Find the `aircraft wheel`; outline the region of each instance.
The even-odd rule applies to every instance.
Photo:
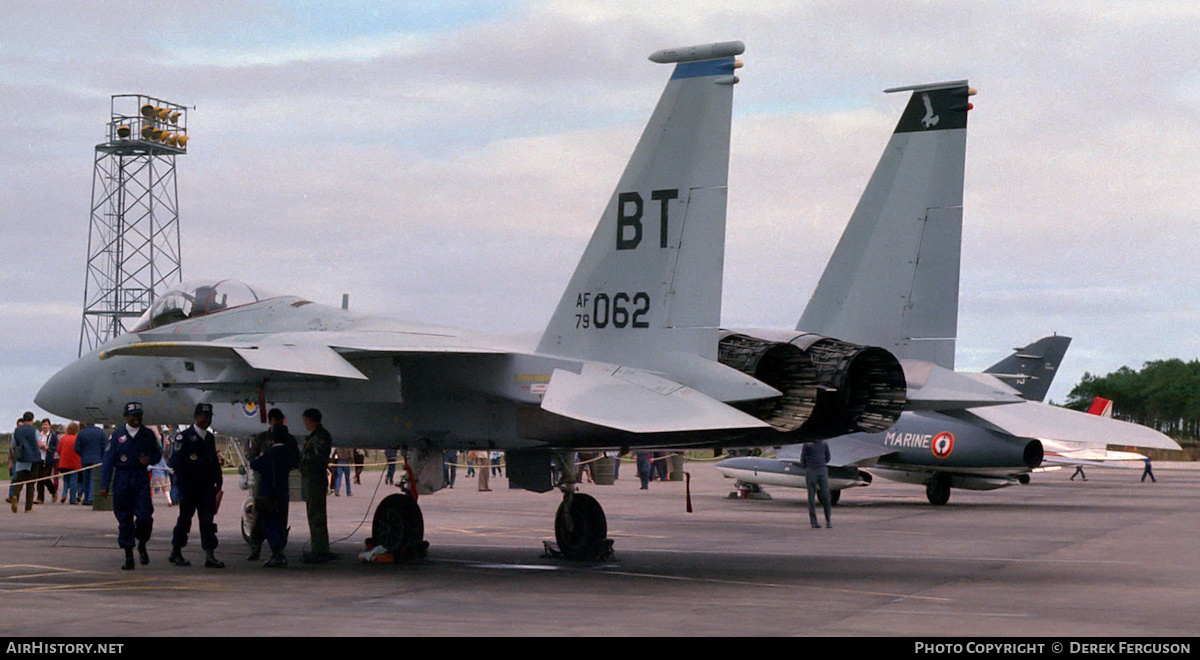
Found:
[[[568,559],[577,560],[593,560],[602,552],[607,534],[606,518],[602,508],[596,499],[586,494],[574,494],[566,497],[558,508],[555,521],[555,533],[560,552]]]
[[[841,490],[830,490],[830,501],[831,505],[837,505],[840,500]]]
[[[950,497],[950,484],[948,479],[936,478],[927,483],[926,488],[927,498],[932,505],[938,506],[945,505],[948,501]]]
[[[404,555],[423,544],[424,525],[422,512],[412,497],[404,493],[396,493],[384,498],[376,509],[372,526],[372,536],[376,545],[382,546],[392,553]]]

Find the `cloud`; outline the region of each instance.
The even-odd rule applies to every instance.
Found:
[[[670,70],[645,60],[654,49],[739,38],[748,45],[736,98],[723,315],[730,324],[790,327],[796,322],[905,102],[883,87],[968,77],[979,90],[968,139],[959,365],[982,369],[1010,349],[1053,330],[1076,337],[1067,361],[1093,373],[1158,357],[1195,358],[1196,225],[1200,86],[1192,52],[1200,36],[1200,13],[1190,2],[982,3],[603,2],[457,3],[439,14],[408,3],[360,3],[356,11],[331,12],[323,3],[231,2],[220,6],[184,0],[163,15],[160,3],[8,3],[0,35],[0,88],[7,106],[0,118],[0,224],[6,256],[0,271],[4,309],[25,308],[37,329],[4,327],[0,365],[25,365],[23,390],[0,391],[10,409],[24,409],[38,383],[76,353],[95,145],[103,139],[110,94],[145,93],[191,106],[189,153],[178,161],[185,277],[226,273],[335,304],[346,291],[356,309],[498,331],[538,329],[551,312]],[[1065,364],[1052,397],[1073,375]]]

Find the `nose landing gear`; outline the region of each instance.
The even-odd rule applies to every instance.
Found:
[[[424,529],[423,515],[415,500],[407,493],[395,493],[383,499],[376,509],[372,525],[372,543],[377,546],[382,546],[397,559],[418,559],[425,558],[429,543],[423,539]]]

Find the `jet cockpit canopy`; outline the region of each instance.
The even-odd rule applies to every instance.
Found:
[[[171,287],[141,315],[131,332],[139,332],[161,327],[182,320],[196,318],[227,309],[246,305],[278,296],[260,288],[253,288],[243,282],[231,279],[200,281],[196,280],[180,282]]]

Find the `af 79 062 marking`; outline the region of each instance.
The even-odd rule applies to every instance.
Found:
[[[643,319],[650,309],[650,297],[647,292],[642,291],[631,294],[624,292],[610,294],[602,292],[595,293],[587,292],[577,295],[577,309],[590,310],[575,313],[577,328],[587,328],[604,329],[610,326],[617,329],[630,328],[649,328],[649,322]]]

